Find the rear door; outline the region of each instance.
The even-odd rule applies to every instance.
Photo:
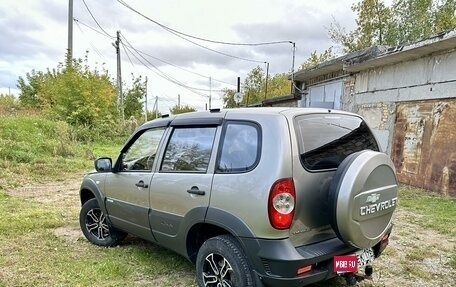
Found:
[[[162,245],[167,246],[179,252],[184,250],[178,250],[178,246],[185,247],[182,243],[185,238],[187,228],[197,222],[203,222],[209,204],[216,151],[214,142],[218,142],[220,120],[211,121],[203,121],[201,125],[195,122],[181,125],[174,125],[171,130],[156,173],[152,181],[150,193],[150,204],[151,208],[150,219],[150,224],[157,240]]]
[[[367,149],[378,151],[379,149],[377,142],[370,129],[362,118],[353,115],[339,114],[332,112],[298,115],[293,118],[297,149],[293,159],[293,174],[297,196],[295,216],[290,232],[290,238],[295,246],[322,241],[336,236],[330,225],[330,209],[333,205],[329,201],[329,191],[335,171],[346,157],[353,153]]]

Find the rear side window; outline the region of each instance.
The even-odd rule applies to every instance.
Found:
[[[259,159],[259,151],[261,146],[260,135],[260,131],[257,125],[252,123],[232,122],[228,122],[225,127],[225,130],[222,139],[222,144],[217,167],[217,172],[222,173],[232,173],[249,171],[255,167]]]
[[[367,149],[379,151],[379,148],[375,139],[369,128],[361,118],[347,115],[329,114],[315,114],[313,115],[303,115],[295,118],[295,125],[299,146],[300,158],[303,166],[307,169],[312,171],[337,168],[342,161],[349,155],[356,152]]]

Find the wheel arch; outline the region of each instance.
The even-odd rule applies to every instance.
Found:
[[[230,213],[220,209],[210,207],[207,211],[205,221],[194,224],[187,233],[186,240],[187,257],[195,264],[198,252],[203,243],[210,238],[225,234],[231,235],[238,241],[242,248],[245,248],[240,237],[254,237],[253,233],[247,225],[241,219]]]
[[[104,194],[100,191],[96,183],[91,179],[84,179],[81,185],[80,192],[80,196],[81,206],[86,202],[92,198],[96,198],[100,208],[106,215],[108,213],[107,212],[105,204],[105,198]]]

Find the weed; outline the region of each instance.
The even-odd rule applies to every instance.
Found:
[[[456,269],[456,247],[455,247],[452,253],[450,262],[450,266],[454,269]]]

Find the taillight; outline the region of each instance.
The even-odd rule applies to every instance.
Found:
[[[295,199],[295,190],[293,180],[292,178],[287,178],[285,179],[281,179],[277,181],[272,185],[269,196],[268,205],[268,213],[270,222],[273,227],[280,230],[287,229],[290,227],[294,215]]]

